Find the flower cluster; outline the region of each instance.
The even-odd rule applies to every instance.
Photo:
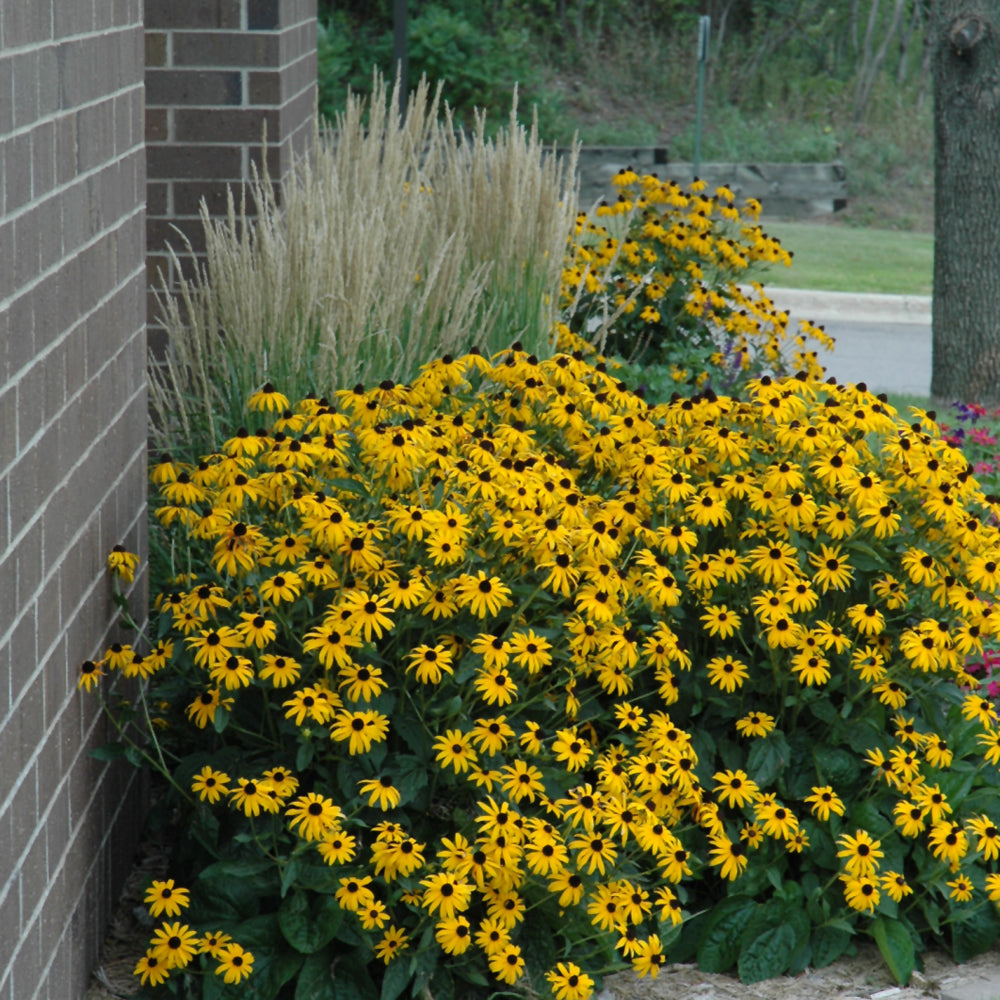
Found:
[[[149,947],[134,969],[134,973],[143,984],[158,985],[168,979],[172,972],[188,968],[200,954],[216,962],[215,974],[223,977],[224,983],[237,984],[252,975],[254,956],[221,930],[200,935],[186,923],[165,921],[154,933]],[[178,886],[172,880],[154,880],[144,896],[152,917],[177,917],[190,903],[188,890]]]
[[[809,339],[830,350],[833,342],[822,328],[803,321],[797,333],[789,329],[789,315],[775,307],[760,284],[751,280],[755,264],[791,264],[790,254],[758,224],[760,204],[751,198],[740,210],[732,191],[722,186],[709,195],[704,181],[695,181],[688,190],[652,175],[639,176],[627,167],[613,177],[620,191],[616,203],[599,205],[594,220],[584,213],[579,216],[563,276],[562,295],[566,330],[597,341],[600,349],[636,362],[668,364],[676,381],[705,388],[714,372],[715,389],[730,388],[751,375],[801,370],[816,378],[823,372]]]
[[[194,466],[161,455],[152,467],[157,518],[174,561],[171,586],[156,599],[160,640],[146,655],[121,644],[80,676],[99,691],[103,667],[151,680],[156,741],[174,759],[169,776],[191,800],[190,850],[209,866],[191,885],[205,912],[228,914],[228,931],[255,949],[255,975],[321,977],[333,961],[363,992],[429,985],[434,996],[527,979],[563,1000],[586,1000],[599,973],[625,964],[651,977],[686,946],[749,977],[837,957],[868,914],[898,922],[906,934],[934,936],[971,897],[997,898],[1000,720],[963,665],[999,627],[990,597],[1000,586],[1000,531],[967,463],[919,410],[908,423],[864,388],[800,378],[752,378],[742,399],[707,393],[648,406],[598,364],[565,353],[543,361],[515,348],[489,360],[475,353],[430,362],[410,385],[386,383],[292,403],[268,384],[248,401],[255,422]],[[738,946],[719,930],[723,915],[745,927]],[[160,966],[189,946],[153,954]]]

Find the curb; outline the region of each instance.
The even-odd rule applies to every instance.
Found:
[[[932,296],[877,294],[807,290],[765,286],[765,292],[776,306],[798,319],[807,319],[811,321],[839,320],[851,322],[866,321],[889,323],[931,325]]]

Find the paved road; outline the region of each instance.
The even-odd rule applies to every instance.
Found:
[[[836,339],[836,345],[833,353],[819,352],[821,361],[829,373],[843,383],[865,382],[870,391],[903,393],[923,397],[930,397],[931,367],[931,325],[857,320],[843,321],[834,319],[822,322],[826,331]]]
[[[859,295],[848,293],[815,292],[768,287],[767,291],[776,305],[789,312],[794,327],[800,319],[807,319],[823,326],[837,341],[833,354],[820,351],[820,358],[830,373],[842,382],[865,382],[870,390],[902,393],[929,397],[931,376],[931,299],[925,296]]]

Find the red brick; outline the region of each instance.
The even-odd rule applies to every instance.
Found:
[[[174,202],[174,212],[179,217],[200,215],[202,198],[204,198],[210,215],[223,215],[227,210],[227,191],[233,189],[235,204],[239,205],[241,185],[236,181],[195,182],[176,181],[173,186]]]
[[[282,78],[280,72],[250,71],[248,81],[248,104],[253,105],[279,105],[281,101],[281,88]]]
[[[144,39],[145,51],[145,66],[150,67],[164,67],[168,65],[167,53],[168,47],[168,33],[162,32],[146,31]]]
[[[147,108],[145,114],[145,139],[147,144],[164,142],[169,139],[169,118],[172,113],[171,109],[163,108]]]
[[[153,68],[146,71],[146,100],[149,107],[160,107],[180,105],[195,106],[239,106],[242,101],[242,81],[240,72],[217,70],[182,70]]]
[[[147,152],[147,170],[149,179],[185,178],[190,179],[231,179],[241,177],[242,152],[239,146],[164,146],[151,146]]]
[[[217,28],[240,29],[240,0],[145,0],[145,23],[147,28],[160,29],[210,29]]]
[[[224,108],[202,109],[177,108],[174,112],[174,141],[178,143],[231,142],[236,143],[261,142],[265,121],[267,124],[267,135],[278,135],[279,119],[277,110]]]
[[[194,32],[176,31],[172,39],[173,67],[185,66],[215,68],[231,67],[242,68],[274,66],[277,62],[279,54],[278,36],[271,33],[221,32]]]
[[[279,0],[248,0],[248,26],[250,30],[259,31],[276,30],[279,26],[280,5]]]

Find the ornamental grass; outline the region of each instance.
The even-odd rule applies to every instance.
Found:
[[[243,402],[266,379],[296,396],[340,386],[411,378],[428,358],[477,345],[492,352],[519,340],[536,353],[551,354],[563,257],[577,208],[574,150],[565,162],[543,148],[535,129],[517,124],[515,99],[508,127],[487,139],[483,116],[470,134],[462,134],[425,80],[409,95],[405,117],[399,114],[400,93],[376,77],[370,98],[353,94],[331,128],[315,135],[310,156],[300,160],[282,186],[280,207],[270,177],[257,178],[237,201],[230,191],[227,216],[213,220],[203,206],[206,257],[173,293],[160,296],[160,317],[170,343],[166,359],[150,371],[151,437],[157,449],[186,449],[189,458],[217,448],[239,425]]]
[[[153,465],[154,558],[167,585],[156,597],[152,640],[117,646],[83,668],[80,684],[103,699],[123,738],[104,752],[144,760],[167,776],[182,823],[172,882],[151,885],[150,912],[163,919],[136,974],[174,995],[283,997],[450,998],[505,992],[587,1000],[604,974],[623,967],[654,978],[667,961],[696,958],[705,970],[736,969],[746,982],[829,963],[870,934],[902,983],[931,943],[963,959],[991,946],[1000,926],[1000,720],[964,663],[994,643],[1000,551],[996,504],[984,496],[964,458],[919,410],[907,420],[864,388],[809,377],[750,379],[739,397],[708,391],[651,406],[579,352],[542,358],[519,349],[438,357],[412,380],[292,400],[271,384],[249,396],[244,426],[196,464],[167,459]],[[119,678],[147,680],[132,706],[118,703]],[[126,579],[134,564],[116,551],[111,568]],[[146,742],[130,737],[129,722],[145,719]]]

